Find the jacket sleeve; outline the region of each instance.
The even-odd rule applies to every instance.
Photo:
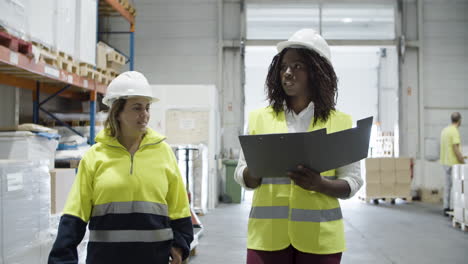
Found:
[[[77,247],[80,243],[85,235],[87,223],[77,217],[70,215],[63,215],[60,220],[56,241],[54,243],[48,259],[48,264],[67,264],[78,263],[78,258]]]
[[[48,263],[51,264],[78,263],[77,247],[83,239],[92,208],[92,184],[91,175],[87,168],[85,158],[83,158],[80,163],[76,177],[68,196],[59,225],[58,230],[57,237],[50,253]]]
[[[174,155],[170,149],[171,169],[171,175],[168,175],[169,179],[169,187],[166,199],[167,199],[168,208],[171,228],[172,228],[174,237],[173,240],[173,247],[181,248],[183,252],[183,259],[186,259],[190,253],[190,245],[193,240],[193,228],[191,218],[190,207],[186,190]]]

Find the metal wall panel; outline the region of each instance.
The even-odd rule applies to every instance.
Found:
[[[423,2],[423,25],[424,47],[422,51],[424,63],[423,79],[425,119],[424,134],[426,140],[435,139],[439,139],[441,130],[450,123],[450,114],[456,111],[460,112],[465,119],[468,115],[468,85],[468,48],[466,44],[468,41],[468,15],[465,10],[468,10],[468,1],[433,1],[427,0]],[[462,142],[468,142],[468,127],[464,121],[460,129]]]

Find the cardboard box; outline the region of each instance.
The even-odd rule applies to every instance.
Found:
[[[403,198],[412,196],[411,195],[411,185],[408,183],[399,183],[395,184],[395,196]]]
[[[377,172],[371,171],[373,172],[368,172],[364,175],[363,179],[364,179],[366,183],[380,183],[381,181],[381,177],[379,172]]]
[[[441,204],[442,202],[442,193],[443,193],[441,189],[421,189],[420,192],[420,197],[422,202],[434,204]]]
[[[76,173],[76,169],[55,169],[50,172],[51,176],[50,185],[51,183],[51,214],[61,213],[65,204],[70,190],[73,184],[75,177]]]
[[[395,170],[395,175],[396,183],[411,183],[411,171],[409,170],[397,170],[396,172]]]
[[[99,68],[106,69],[107,65],[107,53],[113,49],[104,43],[100,41],[100,42],[97,43],[96,54],[96,66]]]
[[[395,159],[393,158],[381,158],[380,161],[380,170],[383,171],[395,171]]]
[[[364,187],[364,196],[369,197],[379,197],[380,195],[380,184],[378,183],[366,183]]]
[[[396,158],[394,159],[395,163],[395,170],[400,171],[398,170],[402,170],[406,171],[411,169],[411,159],[406,157],[399,157],[401,158]]]
[[[455,207],[454,210],[454,218],[460,222],[465,222],[465,210],[466,212],[465,208],[457,207]]]
[[[368,158],[364,160],[364,167],[366,172],[376,172],[380,171],[380,158]]]
[[[380,182],[383,183],[394,184],[396,182],[395,173],[394,171],[381,171],[380,174],[381,178]]]
[[[393,183],[381,183],[381,187],[380,185],[381,191],[380,189],[382,198],[383,197],[390,196],[395,196],[395,184]]]

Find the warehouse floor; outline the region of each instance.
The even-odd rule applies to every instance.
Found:
[[[467,263],[468,255],[468,233],[452,227],[451,222],[447,217],[442,216],[440,206],[426,204],[418,202],[408,203],[398,200],[395,205],[382,202],[378,205],[367,204],[355,198],[345,201],[341,201],[345,223],[345,228],[348,250],[344,253],[342,263],[346,264],[357,263],[362,264],[366,263],[379,264],[395,263],[399,264],[414,263],[436,264],[445,263],[457,264]],[[212,263],[235,264],[245,263],[246,253],[245,247],[246,243],[247,221],[250,208],[250,202],[245,202],[241,204],[222,204],[206,215],[200,218],[205,227],[204,234],[196,250],[197,254],[191,258],[189,264],[208,264]]]

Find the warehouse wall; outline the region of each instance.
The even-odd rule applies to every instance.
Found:
[[[452,0],[442,2],[433,0],[429,0],[424,2],[423,11],[423,47],[422,52],[424,64],[422,70],[423,77],[424,101],[424,132],[426,141],[434,138],[438,139],[440,135],[440,131],[450,123],[450,114],[455,111],[460,112],[466,121],[468,117],[468,49],[467,45],[468,39],[468,1]],[[460,128],[462,142],[468,143],[468,125],[465,120]],[[426,148],[426,154],[430,150]]]
[[[218,13],[216,0],[175,0],[171,1],[157,0],[143,0],[134,2],[137,11],[135,41],[135,68],[145,74],[152,84],[216,84],[217,68],[217,41],[218,23],[217,19]],[[109,42],[128,54],[128,35],[113,35]],[[128,23],[122,19],[114,19],[112,29],[128,30]]]
[[[443,186],[441,171],[435,172],[433,168],[439,167],[436,161],[429,161],[434,155],[438,155],[438,144],[441,130],[450,123],[450,114],[455,111],[461,112],[465,119],[468,115],[468,102],[464,99],[468,97],[467,77],[468,69],[468,49],[466,45],[468,38],[468,16],[466,12],[468,8],[468,1],[458,0],[441,1],[429,0],[422,0],[420,9],[422,25],[418,25],[418,1],[404,1],[404,19],[406,23],[404,30],[408,44],[401,69],[402,83],[400,93],[400,150],[403,155],[416,158],[415,177],[415,186],[423,188],[434,188]],[[468,143],[468,127],[465,121],[460,128],[463,145]],[[418,42],[418,26],[421,26],[421,38]]]

